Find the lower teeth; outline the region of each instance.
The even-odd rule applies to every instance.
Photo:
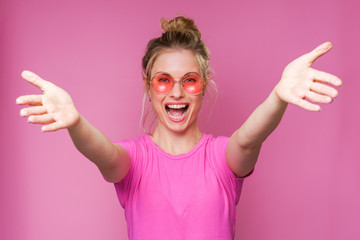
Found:
[[[187,108],[181,116],[172,116],[169,111],[167,111],[168,115],[172,118],[178,120],[184,117],[187,111]]]

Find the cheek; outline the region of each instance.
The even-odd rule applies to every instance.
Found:
[[[193,104],[194,105],[193,108],[195,112],[199,112],[201,108],[202,104],[202,95],[200,96],[198,96],[194,99]]]
[[[161,110],[162,108],[162,104],[164,100],[165,97],[161,95],[159,95],[153,92],[150,92],[151,100],[152,107],[156,110]]]

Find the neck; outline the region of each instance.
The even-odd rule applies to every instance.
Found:
[[[175,155],[186,153],[192,150],[197,144],[201,140],[202,134],[199,129],[195,121],[192,127],[190,127],[185,130],[181,132],[177,132],[171,131],[162,125],[158,123],[156,128],[152,136],[153,141],[166,152]]]

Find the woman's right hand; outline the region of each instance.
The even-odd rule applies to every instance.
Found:
[[[39,95],[27,95],[21,96],[16,99],[16,103],[20,105],[28,105],[31,107],[22,108],[20,111],[20,115],[27,118],[29,123],[39,124],[43,125],[41,129],[44,132],[56,131],[60,129],[73,127],[80,121],[80,113],[77,111],[69,94],[61,88],[48,81],[44,80],[37,75],[29,71],[22,71],[22,77],[30,83],[39,88],[44,93]]]

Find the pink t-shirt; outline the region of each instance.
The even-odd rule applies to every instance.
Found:
[[[127,221],[129,240],[160,240],[164,239],[179,240],[205,239],[210,240],[225,240],[233,239],[235,232],[236,208],[240,195],[244,178],[236,178],[225,161],[225,151],[229,137],[219,137],[215,138],[211,135],[204,134],[198,144],[188,153],[177,155],[167,153],[154,143],[150,136],[146,135],[133,140],[125,140],[119,143],[129,154],[131,158],[131,168],[123,180],[115,184],[116,191],[121,205],[125,210],[125,216]]]

